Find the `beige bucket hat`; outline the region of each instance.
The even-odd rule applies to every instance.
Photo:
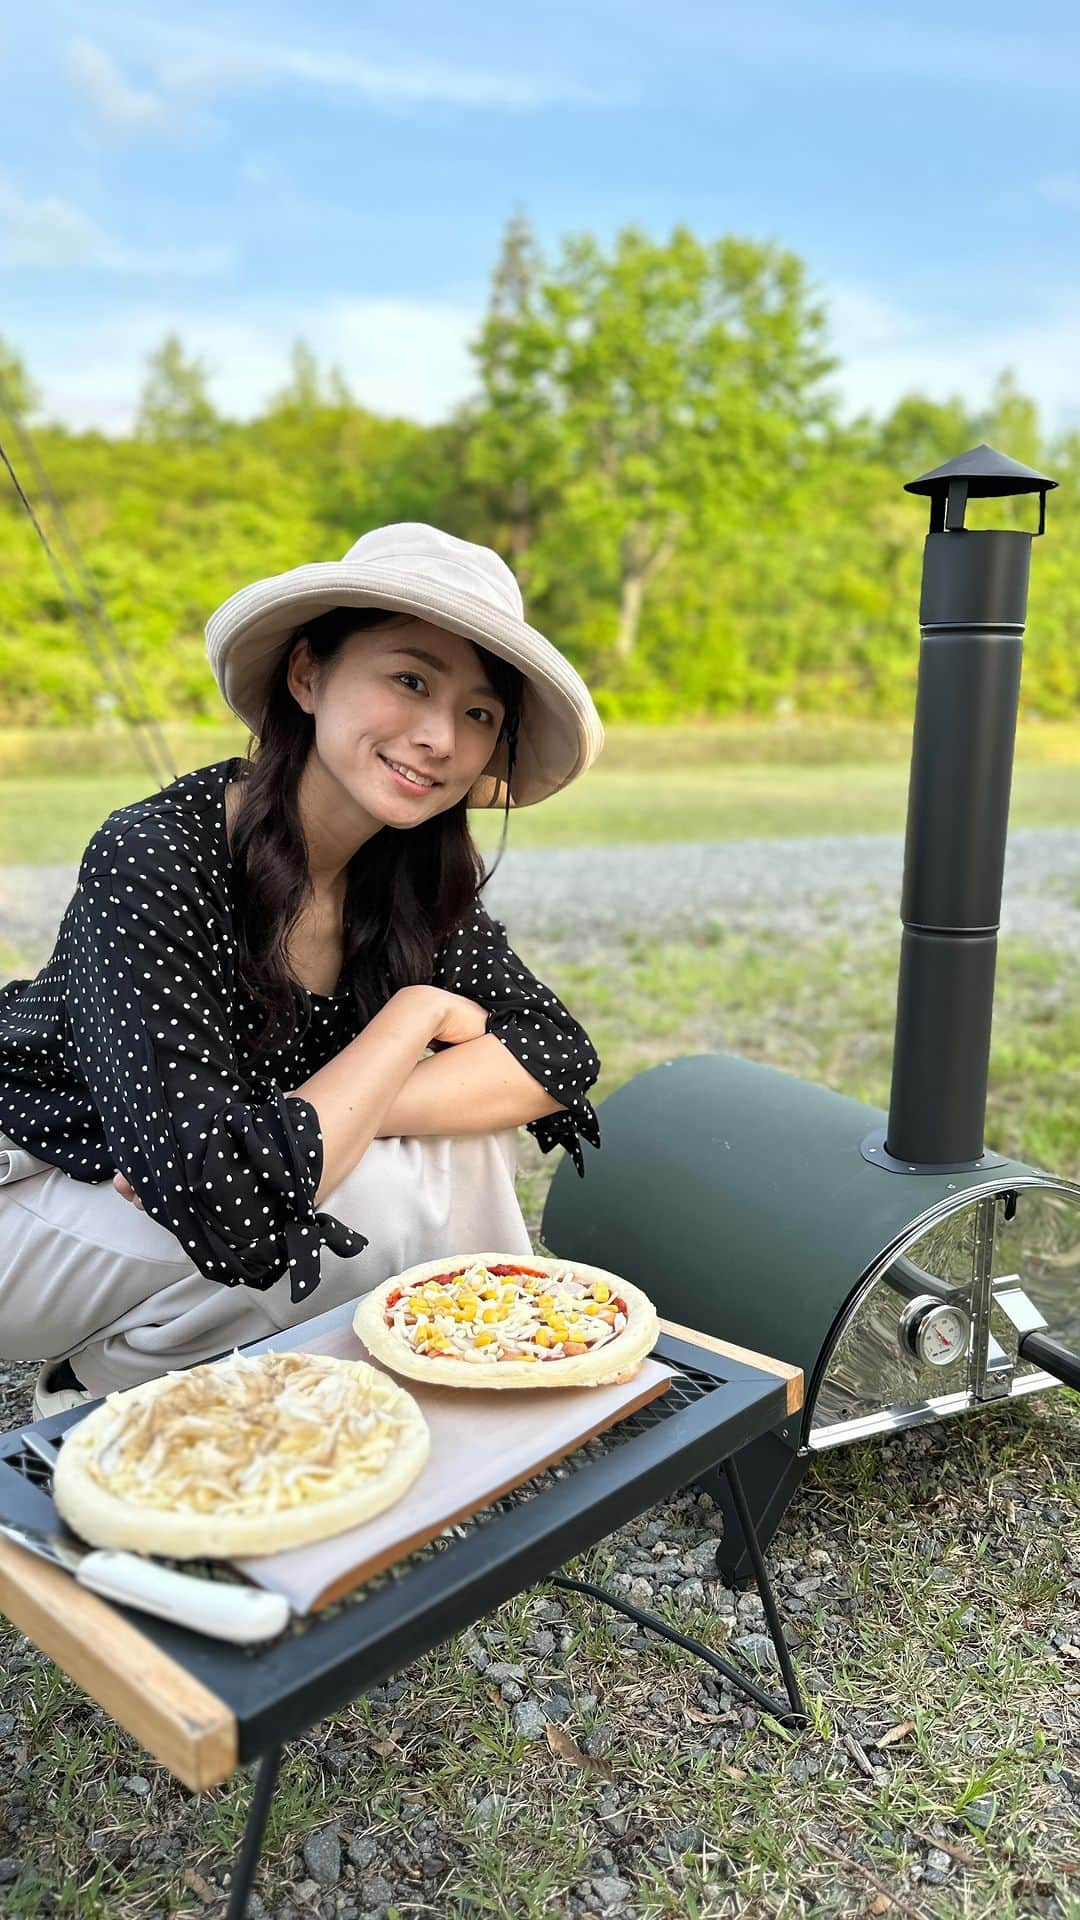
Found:
[[[493,549],[455,537],[425,523],[402,522],[375,529],[361,536],[339,561],[311,563],[252,583],[230,596],[213,614],[205,627],[208,658],[225,702],[254,733],[258,732],[266,693],[283,648],[298,625],[337,606],[376,607],[407,613],[466,637],[519,668],[525,680],[510,799],[513,806],[533,805],[567,786],[595,761],[604,743],[603,727],[585,682],[557,648],[524,620],[522,594],[513,573]],[[502,740],[467,798],[471,807],[503,806],[506,792],[506,740]]]

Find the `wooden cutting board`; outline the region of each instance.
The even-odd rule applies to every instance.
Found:
[[[431,1386],[395,1374],[370,1355],[350,1325],[296,1344],[302,1350],[367,1362],[406,1388],[418,1403],[431,1431],[428,1462],[404,1495],[387,1510],[345,1533],[282,1553],[235,1560],[232,1564],[259,1585],[285,1595],[296,1613],[308,1613],[334,1601],[540,1471],[665,1391],[671,1382],[672,1369],[648,1357],[634,1378],[620,1386],[555,1389],[459,1389]]]

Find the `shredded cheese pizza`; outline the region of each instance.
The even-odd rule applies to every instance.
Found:
[[[430,1446],[427,1426],[412,1395],[367,1363],[294,1350],[242,1355],[168,1374],[140,1387],[111,1394],[70,1433],[61,1450],[53,1479],[57,1510],[83,1538],[93,1543],[184,1557],[270,1552],[337,1533],[390,1505],[420,1472]]]
[[[373,1357],[406,1374],[448,1384],[493,1385],[598,1384],[633,1372],[655,1340],[658,1330],[655,1311],[641,1290],[605,1271],[570,1262],[486,1254],[419,1266],[382,1284],[359,1303],[353,1325]]]

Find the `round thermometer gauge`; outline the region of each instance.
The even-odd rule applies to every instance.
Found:
[[[962,1307],[923,1298],[912,1301],[902,1317],[901,1327],[906,1344],[922,1363],[944,1367],[956,1361],[966,1352],[970,1327],[970,1317]]]

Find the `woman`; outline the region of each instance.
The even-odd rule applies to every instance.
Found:
[[[583,1029],[513,952],[478,900],[484,870],[467,828],[467,807],[506,804],[526,806],[566,786],[596,759],[604,736],[585,684],[556,648],[524,622],[517,581],[495,552],[418,523],[369,531],[338,563],[313,563],[250,585],[223,603],[206,627],[209,659],[225,701],[253,732],[247,756],[207,766],[110,815],[90,841],[50,959],[38,976],[0,989],[0,1353],[12,1360],[41,1359],[34,1417],[206,1360],[362,1294],[402,1267],[446,1253],[531,1250],[514,1188],[516,1127],[525,1123],[545,1152],[562,1143],[584,1173],[579,1134],[600,1146],[596,1117],[586,1096],[600,1065]]]

